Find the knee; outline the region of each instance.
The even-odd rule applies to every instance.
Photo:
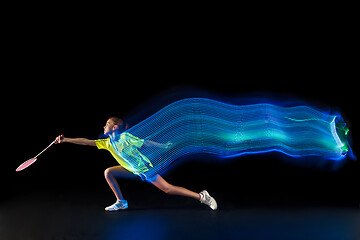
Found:
[[[109,178],[112,177],[111,170],[112,169],[108,168],[104,171],[104,175],[107,180]]]
[[[173,189],[172,185],[169,185],[165,187],[161,190],[165,193],[168,194],[172,195],[171,194],[173,193]]]

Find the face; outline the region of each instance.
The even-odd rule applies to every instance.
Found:
[[[118,126],[114,124],[114,122],[111,119],[107,120],[107,121],[104,127],[104,134],[108,134],[108,133],[113,131],[117,129],[118,127]]]

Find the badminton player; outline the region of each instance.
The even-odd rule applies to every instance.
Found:
[[[125,144],[127,145],[131,144],[133,148],[140,149],[142,145],[163,148],[168,148],[172,143],[162,144],[151,141],[140,139],[126,132],[121,133],[120,137],[116,137],[115,133],[119,130],[124,128],[124,123],[120,118],[114,117],[110,117],[107,121],[104,127],[104,134],[108,137],[105,139],[91,140],[84,138],[70,138],[58,136],[55,141],[56,144],[65,142],[82,145],[95,146],[99,149],[104,149],[108,150],[120,165],[108,168],[104,171],[105,178],[111,189],[115,195],[117,200],[114,204],[105,208],[106,211],[111,211],[124,210],[128,208],[128,202],[124,198],[116,179],[119,178],[127,178],[135,176],[133,169],[115,150],[110,141],[111,139],[117,145]],[[208,192],[204,190],[199,193],[196,193],[185,188],[170,184],[159,175],[157,175],[149,181],[149,182],[167,194],[183,196],[199,200],[200,202],[209,206],[213,210],[217,210],[217,204],[214,198],[210,196]],[[132,151],[140,156],[133,156],[138,159],[146,159],[146,157],[142,157],[140,151]],[[151,167],[151,163],[147,164]]]

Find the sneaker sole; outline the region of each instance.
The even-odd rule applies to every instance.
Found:
[[[126,210],[129,208],[119,208],[121,209],[113,210],[109,210],[105,209],[105,211],[109,212],[113,212],[121,210]]]

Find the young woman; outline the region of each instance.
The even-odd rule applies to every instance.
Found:
[[[124,123],[120,118],[114,117],[110,117],[107,121],[104,127],[104,134],[108,136],[106,139],[91,140],[84,138],[65,138],[57,137],[55,143],[63,143],[65,142],[82,145],[95,146],[99,149],[104,149],[108,150],[120,165],[108,168],[104,173],[106,180],[116,197],[117,201],[113,204],[105,208],[106,211],[112,211],[123,210],[128,208],[127,200],[125,200],[116,179],[133,176],[136,172],[129,162],[118,154],[125,149],[131,149],[131,154],[134,159],[136,159],[138,165],[141,166],[141,171],[146,171],[153,166],[151,163],[139,150],[143,146],[159,148],[163,148],[165,149],[172,145],[169,143],[163,144],[141,139],[127,132],[116,134],[119,129],[123,128]],[[148,180],[149,182],[167,194],[184,196],[199,200],[200,202],[209,206],[213,210],[217,210],[217,204],[214,198],[210,196],[208,192],[204,190],[199,193],[194,192],[182,187],[176,186],[170,184],[158,174],[155,177]]]

